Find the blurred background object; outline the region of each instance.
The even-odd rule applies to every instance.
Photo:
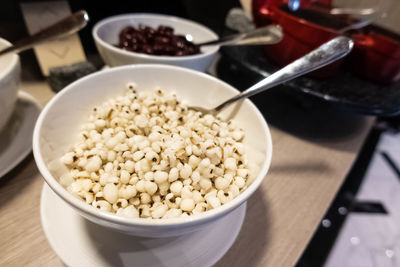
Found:
[[[400,2],[388,0],[342,1],[318,0],[313,1],[307,0],[298,1],[292,0],[255,0],[252,3],[252,12],[255,24],[260,26],[272,23],[281,24],[284,29],[285,37],[281,43],[271,46],[265,46],[265,52],[267,57],[280,66],[284,65],[303,55],[317,46],[336,36],[343,34],[354,37],[356,45],[352,56],[347,59],[347,66],[354,72],[371,81],[388,84],[398,81],[400,77],[400,41],[399,28],[400,20],[396,18],[395,11],[400,9]],[[336,63],[321,71],[314,73],[314,77],[329,77],[336,74],[341,65]],[[288,7],[294,2],[300,6],[294,11]]]
[[[72,34],[72,35],[48,41],[34,46],[33,48],[43,74],[48,77],[50,68],[71,64],[86,60],[86,58],[78,34]],[[52,25],[71,14],[71,11],[67,1],[63,0],[64,1],[49,1],[27,2],[21,3],[21,8],[26,27],[30,35],[35,34],[44,29]]]
[[[232,7],[240,7],[240,3],[236,0],[220,0],[217,4],[212,1],[181,0],[165,1],[157,0],[150,3],[143,1],[128,1],[116,0],[111,3],[107,2],[97,1],[94,5],[92,1],[82,0],[68,0],[66,1],[73,12],[82,9],[87,11],[90,17],[90,21],[87,27],[80,31],[79,35],[83,48],[88,60],[99,69],[103,64],[96,53],[97,53],[91,33],[94,24],[104,18],[114,15],[129,13],[155,13],[173,15],[193,20],[207,26],[220,35],[225,31],[225,19],[226,15]],[[7,0],[2,2],[2,7],[0,11],[0,16],[1,20],[0,27],[0,36],[12,42],[30,34],[29,33],[25,24],[20,4],[39,4],[43,2],[48,2],[56,4],[63,1],[21,1],[17,1]],[[35,72],[23,73],[26,79],[40,72],[39,65],[33,66]],[[22,61],[29,62],[33,55],[33,51],[28,51],[24,53]],[[47,7],[44,12],[51,12]]]

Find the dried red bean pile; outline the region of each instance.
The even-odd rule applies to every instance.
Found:
[[[181,56],[191,55],[200,53],[199,47],[189,41],[182,35],[174,35],[174,29],[168,26],[161,25],[156,29],[148,26],[140,25],[138,28],[128,26],[122,29],[119,35],[119,42],[118,47],[129,51],[154,55]]]

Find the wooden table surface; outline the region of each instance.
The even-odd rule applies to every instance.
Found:
[[[353,163],[373,122],[373,118],[356,117],[356,123],[341,123],[329,124],[320,127],[332,127],[324,132],[325,136],[311,133],[307,136],[299,137],[289,131],[283,131],[273,126],[271,128],[274,149],[271,169],[260,187],[248,201],[246,218],[242,229],[236,241],[232,247],[215,266],[293,266],[301,255]],[[63,266],[61,261],[49,245],[43,232],[40,220],[40,197],[43,184],[43,180],[36,166],[31,153],[19,166],[0,180],[0,266]],[[54,95],[44,81],[28,78],[22,84],[22,89],[34,95],[43,106]],[[306,120],[308,116],[305,112],[303,120],[298,120],[299,112],[285,107],[286,113],[281,114],[282,119],[287,120],[296,112],[296,122],[287,122],[301,124],[305,133],[307,131],[307,124],[313,123]]]

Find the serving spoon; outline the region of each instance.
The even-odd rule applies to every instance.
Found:
[[[217,40],[204,42],[200,43],[195,43],[195,45],[200,46],[205,46],[214,45],[225,46],[248,45],[260,45],[275,44],[281,41],[283,37],[282,28],[278,25],[268,25],[268,26],[257,28],[250,31],[223,37]],[[186,40],[192,41],[193,37],[186,35]]]
[[[352,50],[354,43],[350,38],[343,36],[339,36],[325,43],[319,47],[284,67],[242,92],[227,100],[213,108],[209,109],[202,107],[191,106],[190,109],[204,113],[216,114],[229,105],[241,99],[249,97],[288,81],[325,66],[347,55]]]
[[[51,26],[48,27],[24,39],[15,42],[13,46],[8,47],[0,51],[0,56],[10,53],[18,53],[24,51],[33,47],[38,44],[51,40],[64,37],[74,33],[86,26],[89,20],[89,17],[86,11],[80,10],[65,18]]]

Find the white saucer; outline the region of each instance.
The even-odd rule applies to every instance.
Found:
[[[32,146],[32,140],[33,130],[41,109],[40,108],[33,96],[23,91],[18,91],[18,98],[15,106],[14,111],[9,120],[0,133],[0,178],[2,177],[10,171],[17,165],[31,152]]]
[[[95,266],[144,266],[148,267],[155,266],[177,266],[210,266],[216,263],[228,250],[234,242],[241,228],[246,213],[246,203],[226,216],[205,229],[197,232],[178,237],[157,239],[136,237],[123,234],[90,222],[82,217],[63,201],[45,184],[42,191],[41,200],[41,218],[44,231],[51,246],[65,264],[71,267],[78,266],[84,266],[88,267]]]

